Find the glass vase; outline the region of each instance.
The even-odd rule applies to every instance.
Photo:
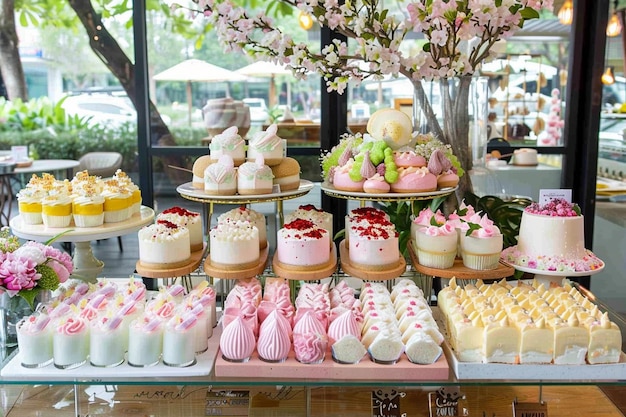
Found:
[[[472,191],[470,177],[467,173],[475,166],[485,166],[488,137],[487,133],[488,109],[488,77],[461,76],[463,77],[444,78],[434,81],[414,81],[413,120],[414,130],[422,134],[432,133],[435,137],[445,143],[450,144],[466,175],[462,176],[457,195],[462,197],[468,191]]]
[[[30,315],[33,311],[28,302],[18,295],[11,297],[5,292],[0,295],[0,348],[9,348],[17,346],[17,333],[16,324],[24,317]]]

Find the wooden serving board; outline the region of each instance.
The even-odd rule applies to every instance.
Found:
[[[191,255],[189,263],[180,267],[175,268],[163,269],[152,268],[143,264],[140,260],[136,262],[136,270],[139,275],[146,278],[152,278],[156,279],[163,278],[168,278],[185,276],[190,274],[198,268],[204,254],[204,248],[202,249],[191,253]]]
[[[349,256],[347,242],[343,239],[340,243],[340,261],[342,270],[347,274],[360,279],[375,281],[396,279],[406,271],[406,262],[403,256],[399,257],[397,265],[386,270],[376,271],[378,270],[371,270],[360,268],[351,264]]]
[[[427,267],[419,264],[418,258],[413,240],[411,239],[408,244],[408,249],[413,267],[419,272],[426,275],[444,278],[469,279],[499,279],[508,277],[513,275],[515,271],[514,268],[502,262],[499,262],[497,269],[487,270],[474,270],[463,265],[462,259],[456,258],[453,266],[448,269],[442,269]]]
[[[292,350],[287,359],[281,363],[269,363],[260,359],[255,351],[251,359],[244,363],[234,363],[225,360],[219,351],[215,363],[215,376],[220,377],[249,377],[253,375],[257,378],[288,378],[311,379],[356,380],[396,380],[400,381],[433,380],[448,380],[450,370],[444,354],[432,365],[420,365],[410,362],[404,354],[394,365],[384,365],[373,362],[367,355],[357,364],[342,364],[336,363],[328,352],[323,362],[318,364],[302,364],[295,359],[295,355]]]
[[[210,254],[207,254],[204,264],[204,271],[206,275],[214,278],[229,279],[243,279],[252,278],[263,273],[265,269],[269,252],[269,246],[267,246],[260,250],[260,255],[258,263],[255,265],[247,268],[239,269],[224,269],[216,266],[211,263]]]
[[[306,269],[291,266],[278,261],[277,253],[274,254],[272,267],[275,274],[280,277],[292,280],[317,280],[329,277],[337,271],[337,254],[335,244],[330,244],[330,259],[326,264],[319,266]]]

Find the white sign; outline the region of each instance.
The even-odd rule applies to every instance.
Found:
[[[28,159],[28,146],[12,146],[11,149],[11,155],[14,161],[23,161]]]
[[[548,203],[554,199],[563,199],[572,204],[572,189],[540,189],[539,205],[544,205]]]

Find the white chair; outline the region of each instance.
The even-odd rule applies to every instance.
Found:
[[[79,165],[77,168],[78,171],[82,171],[86,170],[91,175],[99,176],[103,178],[112,177],[119,168],[121,168],[123,158],[122,154],[115,152],[89,152],[79,158]],[[122,236],[118,236],[118,245],[121,252],[123,252]]]

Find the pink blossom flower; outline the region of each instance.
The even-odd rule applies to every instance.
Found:
[[[0,266],[0,285],[5,288],[8,293],[12,296],[21,290],[34,288],[37,280],[42,276],[35,271],[37,263],[30,259],[17,256],[13,253],[8,253],[5,259]]]

